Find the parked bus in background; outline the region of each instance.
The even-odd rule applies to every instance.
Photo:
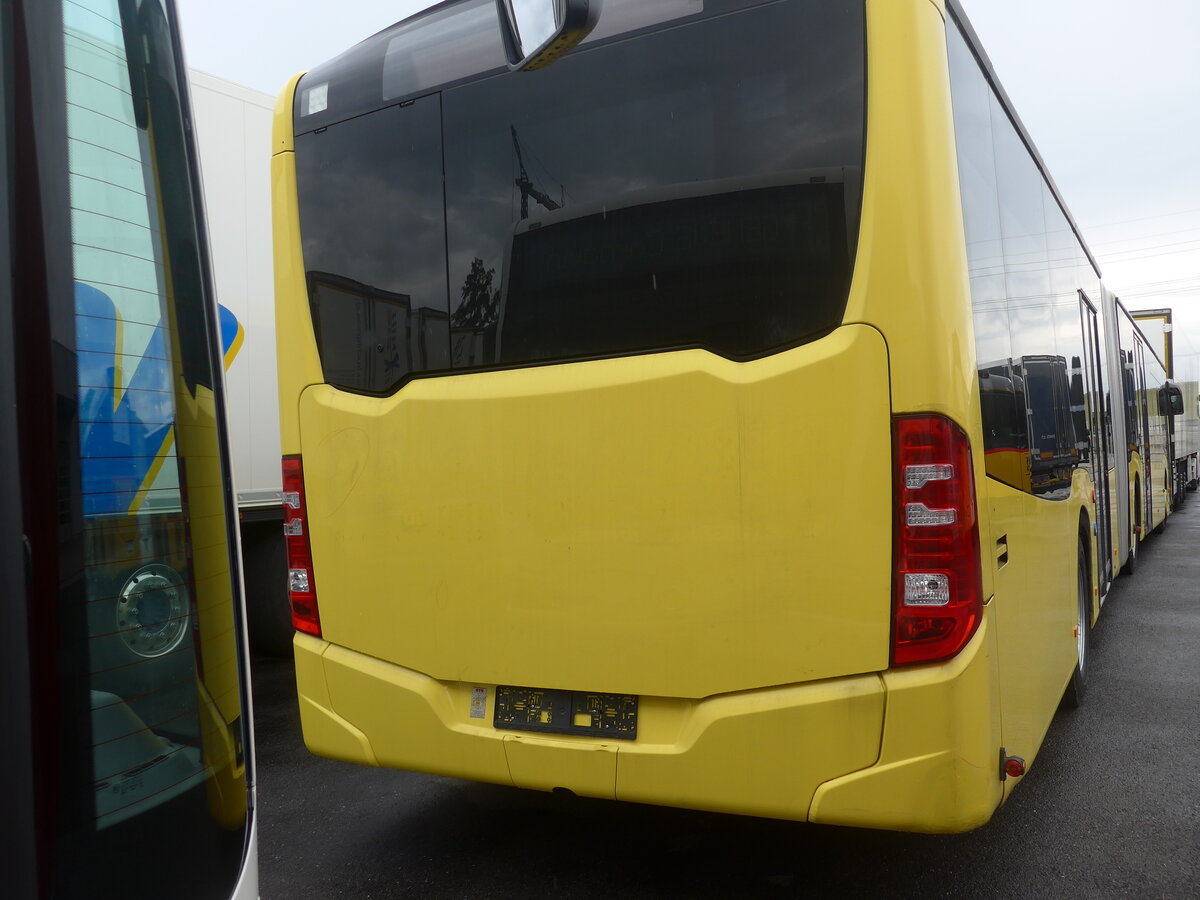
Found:
[[[168,0],[17,0],[2,6],[4,177],[0,305],[3,515],[5,646],[0,656],[0,716],[6,724],[5,769],[10,781],[3,855],[8,896],[77,898],[257,897],[249,704],[236,527],[224,425],[221,333],[211,289],[197,167],[173,3]]]
[[[1176,327],[1171,308],[1132,310],[1131,315],[1146,336],[1154,352],[1165,365],[1167,377],[1182,393],[1182,413],[1173,420],[1171,434],[1171,446],[1174,463],[1172,498],[1174,506],[1179,507],[1186,498],[1186,492],[1195,491],[1200,483],[1200,397],[1197,392],[1200,385],[1200,353],[1184,331]]]
[[[1061,699],[1079,703],[1087,681],[1089,632],[1128,548],[1122,383],[1113,362],[1126,347],[1095,263],[955,0],[612,0],[562,4],[554,27],[549,4],[455,0],[398,23],[288,84],[277,105],[273,165],[277,326],[285,509],[300,715],[309,748],[334,758],[593,796],[828,823],[926,831],[963,831],[987,821],[1032,762]]]
[[[1111,342],[1114,404],[1113,417],[1115,435],[1124,435],[1124,465],[1118,465],[1116,480],[1119,494],[1127,501],[1118,511],[1119,532],[1126,537],[1121,543],[1123,554],[1119,562],[1128,574],[1134,570],[1139,545],[1146,535],[1161,528],[1170,510],[1172,487],[1172,462],[1169,436],[1170,424],[1165,397],[1168,390],[1165,368],[1144,334],[1118,298],[1106,291],[1105,298],[1111,314],[1106,319]]]

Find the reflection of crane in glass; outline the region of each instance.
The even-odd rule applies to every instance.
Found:
[[[528,203],[530,196],[549,211],[559,210],[563,203],[554,201],[549,195],[537,188],[529,176],[525,165],[519,138],[515,126],[510,125],[513,145],[515,152],[519,170],[519,174],[515,182],[521,193],[521,202],[520,219],[527,219],[529,214]]]

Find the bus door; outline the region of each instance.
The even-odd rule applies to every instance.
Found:
[[[1149,414],[1149,397],[1146,386],[1145,345],[1135,336],[1131,353],[1133,370],[1134,392],[1136,399],[1136,413],[1138,425],[1137,450],[1141,459],[1145,483],[1142,499],[1143,509],[1142,519],[1148,529],[1154,525],[1154,476],[1151,455],[1152,445]]]
[[[1086,439],[1081,434],[1078,439],[1087,443],[1088,462],[1096,492],[1096,520],[1095,525],[1098,581],[1101,604],[1106,596],[1113,579],[1112,531],[1111,526],[1112,508],[1108,475],[1111,452],[1103,422],[1103,395],[1100,382],[1101,364],[1097,310],[1085,293],[1079,292],[1085,355],[1082,367],[1085,393]]]
[[[23,831],[19,843],[0,839],[0,864],[10,896],[81,900],[257,897],[252,755],[236,522],[221,375],[221,354],[175,8],[173,0],[6,0],[0,12],[0,138],[4,183],[0,193],[0,397],[0,538],[4,567],[0,605],[8,639],[0,655],[0,721],[16,761],[6,765],[6,818]]]

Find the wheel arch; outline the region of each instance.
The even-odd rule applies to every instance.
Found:
[[[1094,587],[1100,583],[1097,565],[1099,554],[1095,552],[1095,545],[1098,540],[1097,536],[1093,534],[1093,529],[1086,509],[1081,508],[1079,513],[1078,530],[1078,545],[1082,550],[1086,560],[1086,568],[1091,596],[1090,601],[1090,618],[1089,627],[1093,627],[1098,616],[1098,595]]]

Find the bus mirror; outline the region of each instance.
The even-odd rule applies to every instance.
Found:
[[[501,32],[511,70],[532,70],[549,65],[584,39],[594,28],[599,16],[602,0],[497,0]]]
[[[1179,387],[1169,384],[1162,388],[1160,398],[1160,405],[1162,410],[1168,415],[1173,417],[1184,414],[1184,405],[1182,393]]]

